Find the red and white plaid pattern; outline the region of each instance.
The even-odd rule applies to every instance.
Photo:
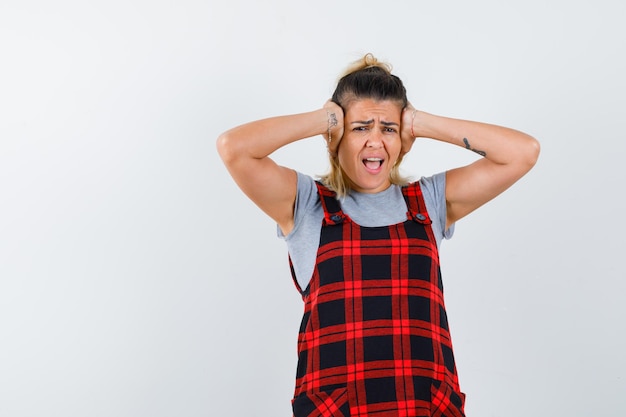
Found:
[[[302,292],[305,309],[298,340],[299,358],[293,407],[294,417],[362,417],[371,416],[382,417],[463,416],[464,395],[460,392],[445,309],[437,246],[419,183],[401,188],[408,207],[407,222],[387,227],[362,227],[356,224],[342,211],[334,193],[319,183],[317,185],[324,212],[320,241],[314,273],[308,288]]]

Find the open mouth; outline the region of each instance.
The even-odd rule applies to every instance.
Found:
[[[375,170],[379,169],[384,161],[382,158],[366,158],[362,160],[364,164],[369,170]]]

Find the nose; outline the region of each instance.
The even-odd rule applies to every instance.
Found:
[[[371,134],[367,137],[366,147],[371,148],[379,148],[383,146],[383,137],[382,132],[375,130],[373,130]]]

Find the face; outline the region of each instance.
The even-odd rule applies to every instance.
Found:
[[[399,156],[402,147],[400,132],[400,127],[402,110],[399,104],[393,101],[377,101],[370,99],[360,99],[352,102],[347,107],[344,117],[344,134],[338,147],[338,160],[343,170],[350,180],[352,188],[356,191],[366,193],[375,193],[385,190],[391,185],[390,178],[390,172]]]

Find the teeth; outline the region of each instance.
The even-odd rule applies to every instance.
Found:
[[[383,163],[383,159],[382,158],[374,157],[364,158],[363,161],[364,164],[368,169],[375,170],[381,167]]]

